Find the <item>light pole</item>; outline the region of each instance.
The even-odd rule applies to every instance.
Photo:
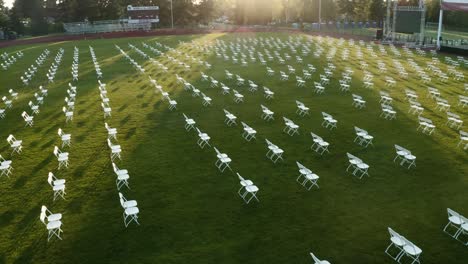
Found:
[[[173,15],[173,0],[170,0],[171,12],[171,28],[174,28]]]

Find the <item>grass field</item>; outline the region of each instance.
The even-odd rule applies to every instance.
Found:
[[[286,41],[290,35],[279,33],[244,33],[101,40],[57,43],[15,47],[0,50],[8,52],[22,50],[25,55],[7,71],[1,71],[0,95],[7,95],[10,87],[21,93],[5,117],[0,120],[0,154],[13,161],[14,171],[10,178],[0,177],[0,263],[312,263],[309,251],[333,263],[393,263],[384,251],[389,243],[387,227],[391,227],[420,247],[422,263],[468,263],[467,247],[441,231],[447,221],[447,206],[467,217],[468,163],[467,151],[457,147],[459,132],[446,126],[446,114],[435,110],[435,102],[426,96],[426,89],[408,63],[407,55],[397,58],[387,46],[387,56],[374,49],[389,70],[383,74],[378,72],[376,61],[363,46],[364,57],[374,75],[374,89],[363,88],[362,71],[353,45],[348,60],[341,60],[342,47],[338,47],[333,63],[337,68],[324,94],[315,95],[312,88],[327,62],[325,54],[336,44],[323,44],[325,51],[320,58],[312,57],[315,45],[302,64],[288,61],[299,73],[308,62],[316,66],[317,71],[304,87],[298,88],[292,75],[288,81],[280,81],[278,75],[267,77],[265,66],[252,62],[246,67],[216,57],[214,53],[199,50],[184,42],[208,43],[220,39],[227,44],[239,38],[272,37]],[[125,229],[107,144],[104,122],[118,129],[118,142],[123,150],[119,167],[129,171],[131,190],[121,189],[127,198],[138,200],[140,226],[132,224]],[[211,144],[232,158],[231,171],[219,172],[215,166],[216,154],[212,148],[199,149],[197,133],[185,131],[182,113],[194,118],[199,128],[211,136]],[[79,78],[73,122],[66,124],[62,110],[68,86],[74,46],[79,47]],[[424,116],[433,120],[437,126],[435,134],[429,136],[417,131],[417,117],[409,114],[404,88],[415,89],[425,109]],[[463,82],[451,78],[445,83],[439,82],[432,72],[426,71],[432,78],[433,84],[452,105],[451,111],[461,115],[466,124],[466,109],[457,106],[459,94],[463,94]],[[184,71],[165,56],[157,56],[141,45],[143,41],[152,46],[156,41],[182,52],[167,51],[171,56],[186,62],[185,54],[208,61],[212,69],[192,63],[191,71]],[[47,230],[39,220],[40,207],[44,204],[55,213],[63,213],[63,241],[56,240],[47,241]],[[112,117],[103,119],[96,76],[88,45],[93,46],[102,70],[112,108]],[[49,91],[32,128],[26,127],[20,115],[22,111],[31,112],[27,104],[39,85],[46,85]],[[63,150],[70,152],[70,167],[57,171],[58,162],[52,152],[54,145],[60,145],[57,128],[72,134],[72,146]],[[340,92],[338,80],[347,65],[354,70],[350,92],[362,95],[367,101],[367,107],[361,110],[353,108],[351,93]],[[259,188],[259,201],[246,205],[237,194],[239,184],[235,171],[253,181]],[[224,69],[275,91],[275,99],[267,101],[260,90],[255,93],[247,92],[247,86],[237,87],[234,80],[226,80]],[[29,86],[23,88],[18,78],[46,47],[52,52]],[[231,95],[224,95],[200,79],[200,70],[245,95],[245,103],[235,104]],[[320,188],[308,191],[295,181],[298,174],[296,160],[318,173]],[[256,141],[246,142],[241,136],[241,125],[227,127],[224,123],[224,108],[258,131]],[[369,176],[360,180],[345,171],[348,164],[346,152],[353,153],[370,165]],[[406,147],[417,157],[417,167],[409,170],[394,163],[394,143]],[[379,90],[387,90],[394,100],[397,118],[391,121],[380,118]],[[67,181],[67,199],[52,201],[53,192],[47,182],[48,171]],[[203,107],[201,98],[195,98],[176,81],[176,72],[214,100],[210,107]],[[274,164],[266,158],[265,137],[285,150],[284,161]],[[66,50],[54,83],[48,85],[45,74],[60,47]],[[374,138],[374,146],[366,149],[354,143],[354,125],[366,129]],[[169,111],[167,103],[149,82],[148,76],[155,78],[178,104],[178,111]],[[312,144],[311,131],[330,143],[330,153],[321,156],[309,149]],[[300,135],[291,137],[283,133],[283,115],[300,125]],[[138,74],[113,45],[118,45],[146,69],[146,74]],[[23,141],[23,153],[13,155],[5,139],[11,133]],[[322,127],[321,111],[331,113],[338,121],[338,129],[331,131]],[[128,47],[129,42],[169,68],[166,73]],[[312,109],[309,117],[298,117],[294,100],[300,100]],[[260,103],[275,111],[275,121],[267,122],[261,119]],[[395,57],[404,65],[411,77],[403,80],[391,61]],[[391,76],[398,82],[395,88],[385,88],[385,76]],[[424,69],[431,58],[414,56],[414,60]],[[277,72],[288,69],[276,61],[267,64]],[[440,56],[440,69],[447,71],[445,60]],[[459,69],[467,78],[468,69]],[[291,51],[282,47],[280,54]]]

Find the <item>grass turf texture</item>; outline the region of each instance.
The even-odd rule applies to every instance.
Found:
[[[349,60],[341,61],[340,47],[333,63],[338,67],[324,95],[314,95],[311,87],[326,63],[325,54],[319,59],[310,55],[303,61],[319,68],[304,88],[296,87],[294,77],[283,83],[278,76],[266,77],[265,67],[257,63],[242,67],[196,50],[178,41],[223,39],[227,41],[254,36],[289,38],[286,34],[262,34],[177,36],[71,42],[16,47],[0,50],[9,52],[23,50],[25,56],[7,71],[1,71],[1,95],[6,95],[11,87],[21,94],[0,124],[1,138],[5,139],[11,133],[24,142],[23,154],[11,157],[15,169],[10,179],[1,178],[0,237],[0,262],[14,263],[311,263],[309,251],[333,263],[393,263],[384,251],[389,242],[388,225],[423,249],[422,263],[465,263],[468,258],[467,248],[441,231],[447,220],[447,206],[466,216],[467,165],[467,153],[457,146],[458,132],[445,126],[446,114],[435,110],[435,103],[426,97],[426,88],[406,62],[404,52],[401,61],[411,76],[404,81],[392,66],[391,55],[383,56],[374,48],[389,69],[385,74],[378,74],[376,62],[363,47],[364,56],[375,76],[373,90],[362,88],[362,72],[352,47]],[[122,190],[126,198],[138,200],[140,226],[132,225],[125,230],[107,144],[107,138],[94,69],[87,45],[93,46],[103,72],[113,112],[112,117],[105,120],[119,131],[118,138],[123,150],[119,167],[129,171],[131,190]],[[237,194],[239,183],[233,172],[220,173],[214,166],[216,155],[212,148],[201,149],[196,145],[197,133],[184,131],[182,112],[195,119],[198,127],[212,137],[211,143],[232,158],[231,168],[258,185],[260,203],[245,205]],[[27,106],[38,86],[46,84],[45,74],[60,46],[66,50],[54,83],[47,85],[49,92],[32,128],[25,128],[20,114]],[[206,60],[214,66],[210,71],[195,65],[190,72],[183,72],[165,57],[158,58],[141,46],[141,40],[151,44],[157,41]],[[66,124],[61,110],[71,76],[70,71],[74,45],[80,48],[79,77],[74,122]],[[416,90],[425,109],[424,116],[433,120],[438,127],[434,135],[428,136],[416,131],[417,118],[407,114],[408,105],[404,98],[404,87]],[[146,76],[138,74],[114,47],[117,43],[178,101],[178,110],[171,113]],[[47,231],[38,218],[42,203],[54,212],[63,213],[63,241],[47,242]],[[72,147],[64,150],[70,152],[70,168],[57,171],[57,162],[52,153],[54,145],[62,144],[56,132],[59,127],[72,134]],[[260,91],[253,94],[225,79],[225,68],[274,91],[275,99],[268,102]],[[350,93],[339,92],[338,78],[346,65],[354,69],[351,91],[364,97],[368,103],[364,110],[353,109]],[[200,70],[245,94],[245,104],[235,104],[230,96],[222,96],[219,89],[210,89],[209,83],[200,81]],[[433,76],[434,84],[450,102],[455,113],[465,113],[457,104],[463,84],[452,79],[441,84]],[[224,126],[224,107],[258,131],[257,141],[244,142],[241,126],[231,127]],[[347,164],[346,152],[353,153],[370,165],[370,177],[359,180],[345,172]],[[46,47],[52,52],[28,87],[22,87],[18,78]],[[298,174],[296,159],[320,176],[319,187],[308,192],[295,181]],[[417,168],[408,170],[392,162],[394,155],[393,143],[404,146],[417,156]],[[398,112],[396,121],[380,119],[379,90],[388,90],[394,99],[394,107]],[[48,171],[54,171],[57,177],[67,179],[67,199],[52,202],[52,191],[46,180]],[[214,99],[211,107],[203,108],[201,98],[194,98],[175,81],[176,72]],[[265,156],[266,150],[265,137],[285,150],[284,161],[274,165]],[[365,129],[374,137],[374,146],[364,149],[353,142],[355,125]],[[309,132],[318,134],[331,144],[330,153],[320,156],[309,149],[312,142]],[[126,43],[132,43],[170,68],[166,74],[130,49]],[[301,126],[299,136],[290,137],[283,132],[282,116],[287,116]],[[333,132],[321,127],[321,110],[330,113],[338,120],[338,128]],[[297,98],[311,108],[311,115],[303,118],[295,115]],[[275,121],[267,123],[261,119],[260,103],[275,111]],[[398,86],[389,90],[384,87],[384,75],[394,77]],[[8,158],[10,149],[5,140],[0,140],[0,153]],[[287,68],[274,62],[267,64],[277,72]],[[430,57],[414,58],[422,68]],[[299,71],[302,67],[291,60],[291,65]]]

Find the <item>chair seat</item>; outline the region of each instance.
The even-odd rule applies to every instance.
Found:
[[[408,155],[408,152],[404,151],[397,151],[396,154],[400,156],[404,156]]]
[[[369,167],[370,166],[364,163],[358,163],[357,166],[358,168],[363,169],[368,169]]]
[[[53,229],[55,229],[60,228],[62,223],[60,222],[62,221],[50,221],[52,222],[48,222],[47,227],[48,230]]]
[[[135,200],[127,200],[129,201],[125,201],[123,204],[123,207],[126,208],[136,207],[137,205],[137,201]]]
[[[460,217],[454,216],[452,216],[448,218],[450,222],[456,225],[460,225],[464,223],[463,222]]]
[[[402,239],[398,237],[392,236],[390,239],[394,245],[395,244],[397,246],[402,247],[406,244]]]
[[[312,172],[308,169],[303,169],[305,168],[301,169],[300,168],[299,172],[304,175],[311,174]]]
[[[310,180],[314,180],[319,179],[319,176],[313,173],[308,173],[310,174],[306,174],[305,177]]]
[[[225,116],[231,120],[233,120],[237,119],[237,117],[231,114],[229,114]]]
[[[410,154],[403,156],[406,158],[404,159],[411,160],[415,160],[416,158],[416,156]]]
[[[329,146],[329,143],[324,141],[322,141],[318,142],[319,145],[323,147],[328,146]]]
[[[187,119],[186,122],[187,124],[191,125],[195,124],[195,121],[192,119]]]
[[[118,174],[117,177],[118,180],[128,180],[130,178],[128,174]]]
[[[246,191],[251,193],[253,192],[257,192],[259,190],[257,186],[253,185],[249,185],[245,187]]]
[[[226,158],[222,158],[219,160],[223,163],[228,163],[232,161],[229,157],[224,157]]]
[[[243,180],[239,182],[241,183],[240,184],[245,187],[246,186],[254,185],[252,184],[254,183],[250,180]]]
[[[350,163],[354,165],[356,165],[360,163],[361,163],[361,161],[354,159],[350,159],[349,162]]]
[[[56,213],[58,214],[52,214],[48,216],[47,215],[47,220],[50,222],[57,221],[61,219],[62,218],[62,214],[60,213]]]
[[[127,207],[129,208],[125,208],[125,214],[128,215],[134,215],[139,213],[139,211],[138,207]]]
[[[53,181],[53,184],[54,186],[61,185],[65,184],[66,180],[64,179],[60,179]]]
[[[7,160],[5,161],[4,161],[0,163],[2,167],[3,166],[11,166],[9,165],[13,162],[11,160]]]
[[[51,188],[53,188],[53,192],[54,191],[64,190],[65,189],[65,185],[63,184],[59,185],[55,185]]]
[[[61,136],[61,138],[63,141],[67,141],[71,139],[71,135],[69,134],[65,134]]]
[[[461,225],[461,228],[466,232],[468,232],[468,223],[465,223]]]
[[[422,253],[422,250],[418,247],[414,245],[414,246],[409,245],[405,245],[403,248],[405,252],[409,254],[414,256],[418,255]]]
[[[274,152],[272,153],[278,154],[282,154],[284,151],[283,150],[279,148],[276,148],[272,150]]]

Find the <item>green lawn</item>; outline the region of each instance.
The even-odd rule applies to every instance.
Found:
[[[381,55],[376,46],[374,49],[389,70],[383,75],[365,47],[361,49],[369,66],[368,70],[374,74],[374,89],[365,89],[362,84],[363,73],[355,49],[345,44],[338,48],[333,63],[337,68],[323,95],[313,94],[313,81],[317,81],[327,63],[326,54],[335,44],[324,44],[325,51],[319,59],[312,56],[313,50],[300,65],[293,60],[286,62],[294,67],[299,74],[308,62],[318,68],[306,87],[296,88],[294,75],[289,81],[280,81],[278,75],[266,77],[266,68],[258,62],[242,67],[180,41],[205,43],[221,38],[227,45],[238,38],[275,37],[285,42],[290,36],[282,33],[192,35],[155,38],[111,39],[11,47],[0,52],[22,50],[26,55],[7,71],[1,71],[0,95],[7,95],[9,87],[21,93],[6,117],[0,121],[0,154],[13,161],[14,172],[10,178],[0,177],[0,263],[312,263],[309,251],[332,263],[394,263],[384,252],[389,243],[388,227],[391,227],[423,249],[422,263],[467,263],[468,248],[441,231],[447,222],[447,206],[467,217],[468,152],[456,147],[459,137],[458,131],[445,126],[446,114],[435,110],[435,101],[426,97],[426,89],[408,63],[406,54],[398,58],[411,76],[404,81],[392,63],[394,56],[387,45],[388,55]],[[132,224],[125,229],[106,140],[105,122],[118,129],[118,144],[122,146],[122,161],[116,163],[130,174],[130,190],[120,190],[128,198],[138,200],[140,226]],[[183,112],[196,120],[198,127],[211,136],[211,145],[232,157],[232,171],[219,172],[214,165],[217,156],[212,148],[199,149],[196,132],[184,130]],[[73,45],[80,48],[79,80],[73,123],[66,123],[61,111],[71,77]],[[435,134],[429,136],[416,131],[418,117],[408,114],[408,102],[405,100],[404,88],[416,90],[425,109],[423,116],[433,120],[437,126]],[[434,87],[452,104],[452,111],[461,115],[466,124],[466,109],[457,106],[459,94],[463,94],[463,82],[451,79],[443,84],[430,72]],[[48,241],[46,228],[39,220],[40,207],[45,204],[54,213],[63,213],[63,241]],[[94,66],[87,46],[93,46],[103,72],[113,116],[104,120]],[[25,127],[20,112],[29,111],[28,102],[39,85],[47,85],[49,92],[32,128]],[[72,134],[72,146],[63,150],[70,153],[70,168],[57,170],[57,160],[52,153],[54,145],[61,145],[56,129],[61,128]],[[347,65],[354,70],[351,91],[367,99],[367,108],[359,110],[353,107],[351,93],[340,92],[338,81]],[[235,171],[252,180],[259,188],[259,201],[245,205],[237,193],[239,186]],[[224,69],[275,91],[275,99],[267,101],[260,90],[253,94],[247,91],[247,86],[237,87],[234,80],[226,80]],[[193,65],[190,71],[184,71],[166,57],[156,56],[141,45],[142,41],[154,46],[155,40],[182,52],[167,51],[172,56]],[[29,86],[23,88],[18,78],[46,47],[52,52]],[[360,180],[346,172],[346,151],[354,154],[370,165],[370,176]],[[306,190],[296,182],[298,160],[319,175],[320,189]],[[235,104],[232,95],[221,95],[220,89],[209,88],[209,83],[200,80],[200,70],[244,94],[245,102]],[[257,141],[247,142],[241,137],[241,125],[228,127],[224,123],[224,108],[258,131]],[[417,156],[417,168],[407,169],[393,163],[395,143],[411,150]],[[379,90],[388,91],[393,98],[398,119],[390,121],[380,118]],[[53,192],[47,182],[47,173],[53,171],[57,177],[66,179],[66,200],[52,201]],[[192,97],[174,78],[177,73],[214,100],[210,107],[203,107],[201,98]],[[45,74],[60,47],[66,49],[55,83],[47,84]],[[168,111],[168,104],[148,81],[148,75],[155,79],[178,101],[178,111]],[[354,125],[365,129],[374,136],[374,146],[365,149],[354,143]],[[311,131],[330,142],[330,153],[321,156],[310,150]],[[284,161],[274,164],[266,158],[266,138],[284,149]],[[11,133],[23,140],[23,154],[10,156],[10,148],[5,139]],[[283,133],[283,115],[300,125],[300,135],[291,137]],[[113,46],[117,44],[146,69],[146,74],[139,74]],[[165,73],[126,45],[131,43],[169,68]],[[338,120],[338,128],[332,132],[320,125],[322,121],[321,111],[330,113]],[[294,100],[300,100],[311,108],[311,116],[298,117]],[[266,122],[260,118],[262,103],[275,112],[275,121]],[[182,53],[207,61],[213,65],[211,69],[189,62]],[[286,65],[268,61],[268,65],[277,72],[287,71]],[[385,88],[385,74],[398,81],[395,88]],[[431,56],[413,58],[424,69]],[[340,58],[345,45],[351,52],[346,62]],[[447,72],[447,66],[442,55],[439,67]],[[293,54],[285,47],[278,52]],[[468,69],[458,68],[468,77]],[[245,47],[239,46],[248,55]]]

